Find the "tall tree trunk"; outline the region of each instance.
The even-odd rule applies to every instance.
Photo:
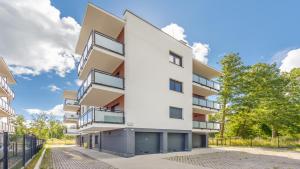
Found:
[[[227,107],[226,106],[227,102],[225,101],[224,100],[222,107],[222,112],[221,127],[220,136],[223,140],[224,137],[225,125],[226,113],[227,115],[226,109]]]

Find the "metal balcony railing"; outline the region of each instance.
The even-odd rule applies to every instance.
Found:
[[[15,113],[14,109],[10,106],[7,102],[0,98],[0,109],[1,109],[11,115],[14,115]]]
[[[120,89],[124,89],[124,79],[99,70],[95,70],[94,68],[89,74],[87,78],[82,84],[78,91],[77,98],[78,101],[80,101],[83,96],[87,91],[92,84],[96,84],[106,86]]]
[[[220,130],[220,123],[216,122],[212,122],[200,121],[193,121],[193,128],[196,129],[201,129],[216,130]]]
[[[207,79],[199,75],[195,74],[193,74],[193,82],[194,82],[203,86],[208,87],[217,91],[221,90],[220,89],[220,84],[214,81],[210,80]]]
[[[9,86],[7,83],[7,82],[4,77],[1,77],[0,75],[0,87],[4,89],[13,99],[14,97],[15,96],[13,91]]]
[[[116,110],[114,111],[102,108],[93,108],[95,107],[88,109],[80,118],[79,125],[80,123],[80,127],[86,126],[86,125],[94,123],[105,123],[120,124],[124,124],[124,112],[122,111],[118,111]]]
[[[124,45],[113,38],[99,32],[92,30],[94,31],[91,31],[89,38],[85,47],[82,54],[77,70],[79,74],[83,67],[86,61],[88,60],[89,54],[93,46],[96,46],[112,52],[122,55],[124,55]]]
[[[214,101],[204,99],[196,97],[193,97],[193,105],[199,106],[207,108],[216,110],[220,110],[220,104]]]

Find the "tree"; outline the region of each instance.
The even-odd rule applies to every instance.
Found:
[[[14,119],[12,123],[14,124],[15,128],[15,135],[17,136],[21,136],[27,133],[28,132],[27,129],[28,131],[26,124],[25,119],[23,115],[18,115],[15,120]]]
[[[60,123],[62,122],[56,119],[55,118],[53,115],[50,115],[49,122],[48,120],[49,126],[49,138],[55,138],[60,139],[64,136],[64,132],[63,132],[65,127],[62,125],[64,124]]]
[[[48,139],[49,137],[49,129],[47,123],[48,118],[46,113],[41,113],[32,116],[32,122],[30,124],[30,132],[39,138],[44,139]]]
[[[238,54],[232,53],[225,56],[224,57],[221,61],[222,69],[222,73],[223,73],[219,80],[222,86],[221,87],[219,100],[221,105],[221,126],[220,137],[223,138],[224,136],[225,127],[226,117],[229,112],[230,111],[228,106],[234,97],[237,93],[240,82],[241,75],[243,72],[244,67],[242,62],[241,59]]]

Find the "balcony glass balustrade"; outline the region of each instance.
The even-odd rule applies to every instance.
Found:
[[[124,45],[116,40],[108,36],[96,31],[92,31],[90,35],[86,45],[83,51],[79,64],[77,69],[78,73],[79,74],[85,63],[88,60],[89,54],[92,48],[92,46],[96,46],[112,52],[122,55],[124,55]]]
[[[65,99],[65,100],[64,104],[67,105],[72,105],[79,106],[79,102],[77,100],[71,99]]]
[[[193,128],[196,129],[201,129],[216,130],[220,130],[220,123],[216,122],[212,122],[200,121],[193,121]]]
[[[14,97],[14,93],[8,85],[6,80],[5,79],[5,78],[0,76],[0,87],[6,91],[13,99]]]
[[[11,115],[14,115],[15,113],[13,108],[11,108],[11,106],[4,100],[0,98],[0,108],[4,111]]]
[[[64,117],[64,121],[70,120],[74,121],[75,119],[75,121],[79,119],[79,115],[75,114],[65,114]]]
[[[203,86],[208,87],[215,90],[219,91],[220,89],[220,84],[214,81],[210,80],[207,79],[199,75],[195,74],[193,74],[193,82],[194,82]]]
[[[97,70],[92,70],[89,74],[87,78],[82,84],[78,91],[77,97],[77,101],[78,99],[80,101],[83,96],[87,91],[89,87],[93,84],[96,84],[111,87],[120,89],[124,89],[124,79],[116,76],[112,76],[111,74]]]
[[[220,104],[214,101],[204,99],[196,97],[193,97],[193,105],[199,106],[211,109],[220,110]]]
[[[12,125],[4,122],[0,122],[0,131],[5,132],[14,132],[15,131],[15,127]]]
[[[80,122],[80,127],[86,126],[86,125],[94,123],[105,123],[120,124],[124,124],[124,112],[120,111],[114,111],[102,108],[91,108],[89,109],[88,109],[86,113],[85,113],[81,116],[80,117],[79,124]]]

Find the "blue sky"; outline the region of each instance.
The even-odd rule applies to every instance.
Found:
[[[254,64],[260,62],[272,63],[277,61],[280,65],[285,58],[286,67],[295,67],[300,66],[300,21],[299,23],[300,14],[299,9],[300,1],[294,0],[283,1],[259,0],[244,1],[232,0],[216,1],[218,0],[192,0],[188,1],[174,0],[153,0],[149,1],[143,0],[97,0],[90,2],[122,18],[123,10],[128,9],[160,28],[163,28],[171,23],[175,23],[184,29],[185,39],[191,44],[195,42],[199,42],[209,45],[208,62],[208,64],[220,70],[218,62],[223,55],[230,52],[238,52],[246,64]],[[15,62],[16,58],[20,58],[24,55],[13,56],[13,51],[1,52],[0,46],[0,55],[7,59],[9,64],[16,67],[28,68],[28,70],[16,73],[17,85],[13,86],[16,96],[13,105],[18,113],[25,115],[26,118],[30,119],[30,112],[51,110],[56,106],[63,103],[62,92],[65,89],[72,89],[77,90],[76,79],[76,72],[70,60],[71,66],[67,67],[67,71],[62,75],[56,72],[61,70],[55,66],[50,65],[48,69],[44,69],[35,64],[29,64],[21,65],[25,62]],[[60,18],[65,17],[71,17],[75,19],[75,23],[71,20],[69,23],[76,27],[76,22],[81,24],[83,19],[86,6],[88,1],[82,0],[78,1],[70,0],[52,0],[50,4],[60,12]],[[0,24],[6,20],[1,19],[1,6],[0,8]],[[68,39],[74,44],[72,37]],[[5,40],[0,38],[0,44]],[[30,71],[38,71],[38,73],[27,72]],[[58,88],[55,89],[50,85],[54,85]],[[14,7],[6,3],[7,7]],[[66,39],[58,41],[62,43]],[[74,32],[78,32],[77,27]],[[26,51],[22,52],[26,55]],[[293,58],[288,60],[289,57]]]

